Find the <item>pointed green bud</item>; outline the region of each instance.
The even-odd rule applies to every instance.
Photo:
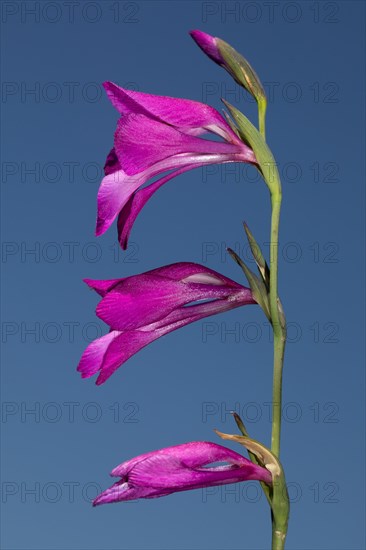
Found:
[[[191,36],[197,44],[208,57],[227,71],[239,85],[245,88],[257,101],[259,114],[259,126],[260,132],[265,138],[265,117],[267,102],[265,91],[258,76],[248,61],[230,45],[222,39],[212,36],[199,30],[190,31]]]
[[[212,36],[199,30],[190,31],[191,36],[206,55],[216,63],[225,68],[238,84],[244,87],[257,101],[266,101],[266,94],[258,76],[248,61],[230,45],[222,39]]]

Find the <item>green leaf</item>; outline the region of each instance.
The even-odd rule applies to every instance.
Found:
[[[247,224],[244,221],[244,228],[251,250],[259,271],[265,284],[268,291],[269,291],[270,275],[270,271],[266,261],[259,246],[256,241]]]
[[[250,270],[243,261],[232,249],[228,248],[228,252],[230,255],[242,269],[247,279],[251,289],[253,296],[256,301],[260,306],[264,312],[268,320],[271,321],[269,301],[267,289],[265,283]]]
[[[231,128],[236,134],[239,138],[240,137],[238,128],[237,127],[226,111],[223,111],[224,116],[227,122]]]
[[[249,437],[249,435],[243,422],[240,416],[235,412],[232,412],[233,416],[238,427],[241,432],[245,437]]]
[[[289,501],[285,478],[283,468],[278,458],[266,447],[261,443],[248,437],[236,435],[227,434],[214,430],[222,439],[234,441],[242,445],[249,451],[254,454],[259,464],[271,472],[272,478],[272,482],[271,491],[266,495],[270,503],[275,522],[277,528],[281,528],[286,534],[289,511]]]
[[[278,478],[282,473],[282,468],[280,463],[276,456],[272,453],[269,449],[259,442],[249,437],[236,435],[226,434],[216,430],[215,431],[222,439],[235,441],[242,445],[249,451],[255,455],[260,465],[267,468],[272,474],[273,478]]]
[[[242,434],[249,439],[249,435],[244,424],[242,420],[238,414],[234,412],[233,415],[237,425]],[[260,482],[263,491],[270,505],[271,505],[272,491],[270,487],[266,484],[264,482]],[[253,463],[257,465],[261,465],[255,454],[252,451],[248,450],[248,454],[250,459]]]
[[[254,454],[259,464],[271,472],[272,478],[272,485],[269,491],[265,492],[271,507],[276,528],[286,533],[289,513],[289,500],[284,472],[283,468],[278,458],[265,446],[261,443],[249,437],[222,433],[217,430],[214,431],[223,439],[234,441],[242,445],[250,452]]]
[[[280,194],[280,180],[275,160],[271,151],[262,136],[254,125],[240,111],[223,99],[224,104],[228,109],[238,128],[241,139],[254,151],[260,170],[271,194]]]

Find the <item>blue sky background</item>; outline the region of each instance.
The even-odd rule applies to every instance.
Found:
[[[266,502],[255,482],[206,491],[193,491],[149,501],[92,508],[89,501],[110,484],[109,471],[124,460],[153,449],[194,440],[218,440],[212,429],[236,432],[229,410],[240,411],[252,435],[269,444],[272,354],[268,325],[259,308],[243,308],[184,328],[142,350],[101,387],[81,379],[74,369],[87,343],[108,330],[93,314],[97,300],[81,279],[123,277],[177,261],[196,261],[245,283],[242,273],[225,254],[226,245],[248,255],[241,224],[244,218],[268,253],[269,207],[267,188],[247,166],[192,171],[170,182],[147,205],[135,225],[127,254],[118,249],[115,226],[99,239],[94,238],[95,208],[101,168],[112,143],[117,114],[104,96],[100,84],[107,79],[145,92],[197,99],[221,109],[221,95],[256,121],[256,106],[225,72],[206,58],[186,33],[196,27],[227,40],[250,60],[263,81],[270,98],[267,122],[268,140],[278,162],[283,181],[284,202],[280,238],[280,292],[290,326],[284,378],[284,414],[282,452],[292,503],[288,550],[365,549],[364,420],[364,90],[364,4],[360,2],[122,2],[98,2],[2,2],[2,104],[5,141],[2,146],[2,480],[2,547],[6,550],[143,550],[268,549],[271,529]]]

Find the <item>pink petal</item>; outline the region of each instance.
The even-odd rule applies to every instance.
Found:
[[[201,157],[202,160],[196,165],[191,163],[159,179],[146,187],[139,189],[134,193],[130,197],[120,212],[118,218],[118,238],[122,249],[127,250],[128,242],[132,228],[141,210],[156,191],[171,179],[183,173],[192,169],[216,163],[217,161],[207,156],[205,157]],[[219,162],[223,164],[232,162],[236,162],[234,160],[226,159]]]
[[[155,451],[138,456],[120,465],[112,471],[112,475],[123,478],[96,498],[93,505],[143,498],[155,498],[165,496],[171,493],[250,480],[259,480],[271,485],[272,477],[269,471],[262,467],[254,464],[246,458],[223,446],[207,442],[192,442]],[[204,467],[215,462],[227,462],[224,466]]]
[[[220,300],[215,302],[183,308],[173,312],[164,319],[143,329],[127,331],[119,334],[113,341],[104,356],[100,374],[97,380],[97,385],[104,383],[113,373],[129,359],[139,351],[154,341],[171,332],[203,318],[238,307],[245,304],[238,302],[231,302],[227,300]],[[249,301],[245,303],[255,303]]]
[[[202,300],[217,300],[230,298],[229,307],[233,307],[235,292],[240,293],[245,288],[222,276],[197,264],[176,264],[120,280],[103,298],[96,309],[97,315],[113,329],[120,330],[130,330],[149,325],[167,317],[171,312],[190,303]],[[176,280],[172,279],[172,275],[178,277],[184,273],[185,278]],[[251,298],[250,289],[245,289],[249,294]],[[203,305],[207,306],[207,302]]]
[[[136,487],[150,487],[154,489],[173,490],[183,490],[213,486],[252,479],[259,479],[263,481],[271,482],[271,473],[265,469],[255,465],[251,461],[229,449],[213,443],[203,442],[193,442],[155,452],[135,463],[127,475],[128,483]],[[228,467],[222,467],[203,468],[207,465],[215,462],[228,462]]]
[[[170,278],[175,281],[185,280],[188,278],[204,275],[210,278],[211,282],[215,284],[225,284],[237,288],[244,288],[234,281],[226,277],[220,273],[200,264],[192,262],[179,262],[159,267],[139,275],[157,275]]]
[[[202,466],[211,463],[226,460],[234,464],[242,464],[246,463],[246,459],[237,453],[217,444],[209,442],[192,442],[161,449],[143,454],[124,462],[112,470],[111,476],[124,478],[131,471],[133,467],[147,459],[155,456],[159,457],[163,455],[182,460],[187,467],[192,467]]]
[[[127,176],[121,169],[119,171],[111,173],[104,177],[99,188],[97,199],[98,208],[98,212],[96,230],[96,236],[103,234],[110,226],[131,195],[141,184],[141,179]]]
[[[205,104],[196,101],[165,96],[160,96],[124,89],[111,82],[104,82],[104,87],[110,100],[114,106],[121,114],[126,115],[133,113],[140,114],[156,119],[176,127],[182,131],[194,135],[198,135],[205,132],[210,131],[219,135],[228,141],[239,142],[238,136],[232,130],[220,113],[215,109]]]
[[[87,378],[93,376],[101,368],[103,361],[105,355],[111,342],[121,334],[117,331],[111,331],[111,332],[94,341],[87,347],[82,356],[77,369],[82,374],[82,378]]]
[[[108,174],[103,179],[98,192],[98,211],[96,231],[97,236],[103,234],[110,226],[116,217],[123,208],[129,202],[133,196],[134,192],[151,178],[160,173],[170,170],[176,169],[177,171],[162,178],[163,181],[159,180],[154,183],[153,193],[159,187],[158,182],[162,185],[181,172],[177,169],[181,168],[188,169],[214,163],[241,161],[240,155],[233,155],[233,159],[228,159],[227,155],[197,155],[191,158],[184,156],[173,157],[162,161],[150,167],[146,170],[135,176],[128,176],[122,169],[116,172]]]
[[[128,483],[119,481],[98,496],[93,502],[93,506],[97,506],[103,504],[134,500],[141,498],[155,498],[171,494],[173,491],[166,491],[164,492],[160,489],[155,489],[147,487],[138,487],[130,486]]]
[[[204,318],[231,310],[244,305],[251,305],[256,304],[249,289],[244,289],[232,294],[229,298],[225,298],[178,308],[164,318],[153,323],[145,327],[146,330],[164,330],[164,334],[171,332],[186,325]]]
[[[116,331],[112,332],[118,332],[118,336],[113,340],[104,355],[102,364],[100,367],[100,373],[95,384],[101,385],[121,366],[131,357],[141,349],[159,337],[158,332],[130,331],[122,333]]]
[[[194,165],[188,163],[188,165],[161,178],[146,187],[136,191],[135,193],[131,195],[128,201],[120,212],[118,218],[118,238],[122,249],[126,250],[127,248],[129,237],[134,223],[138,215],[147,202],[156,191],[171,179],[195,167]]]
[[[113,331],[90,344],[84,353],[78,367],[78,371],[82,372],[82,377],[85,378],[92,376],[99,370],[101,370],[96,382],[97,385],[101,385],[121,366],[129,359],[139,351],[154,341],[170,332],[186,325],[195,320],[201,317],[190,317],[179,320],[166,326],[163,325],[149,330],[132,330],[124,332],[118,331]]]
[[[104,167],[104,171],[105,175],[108,175],[117,171],[121,169],[121,168],[117,155],[116,156],[115,148],[113,147],[107,157]]]
[[[117,287],[106,295],[97,306],[96,312],[99,318],[116,330],[128,330],[135,329],[149,324],[165,316],[172,311],[179,305],[184,304],[193,294],[188,286],[168,279],[148,274],[143,274],[138,276],[130,277],[119,283]]]
[[[101,280],[84,279],[84,281],[88,286],[94,290],[100,295],[103,297],[107,294],[108,290],[109,291],[118,283],[123,279]]]
[[[224,155],[232,159],[234,155],[245,154],[250,151],[248,158],[252,158],[252,153],[248,146],[208,140],[188,135],[168,125],[139,114],[131,114],[119,120],[115,137],[115,147],[118,158],[123,170],[130,175],[134,175],[143,171],[160,161],[180,155],[185,155],[188,164],[195,154],[205,154],[214,156]]]

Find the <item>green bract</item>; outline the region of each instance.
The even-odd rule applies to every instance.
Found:
[[[280,180],[275,160],[271,151],[261,134],[243,113],[223,99],[224,104],[228,109],[238,129],[241,139],[252,148],[256,157],[260,170],[267,185],[272,195],[276,195],[280,193]]]

